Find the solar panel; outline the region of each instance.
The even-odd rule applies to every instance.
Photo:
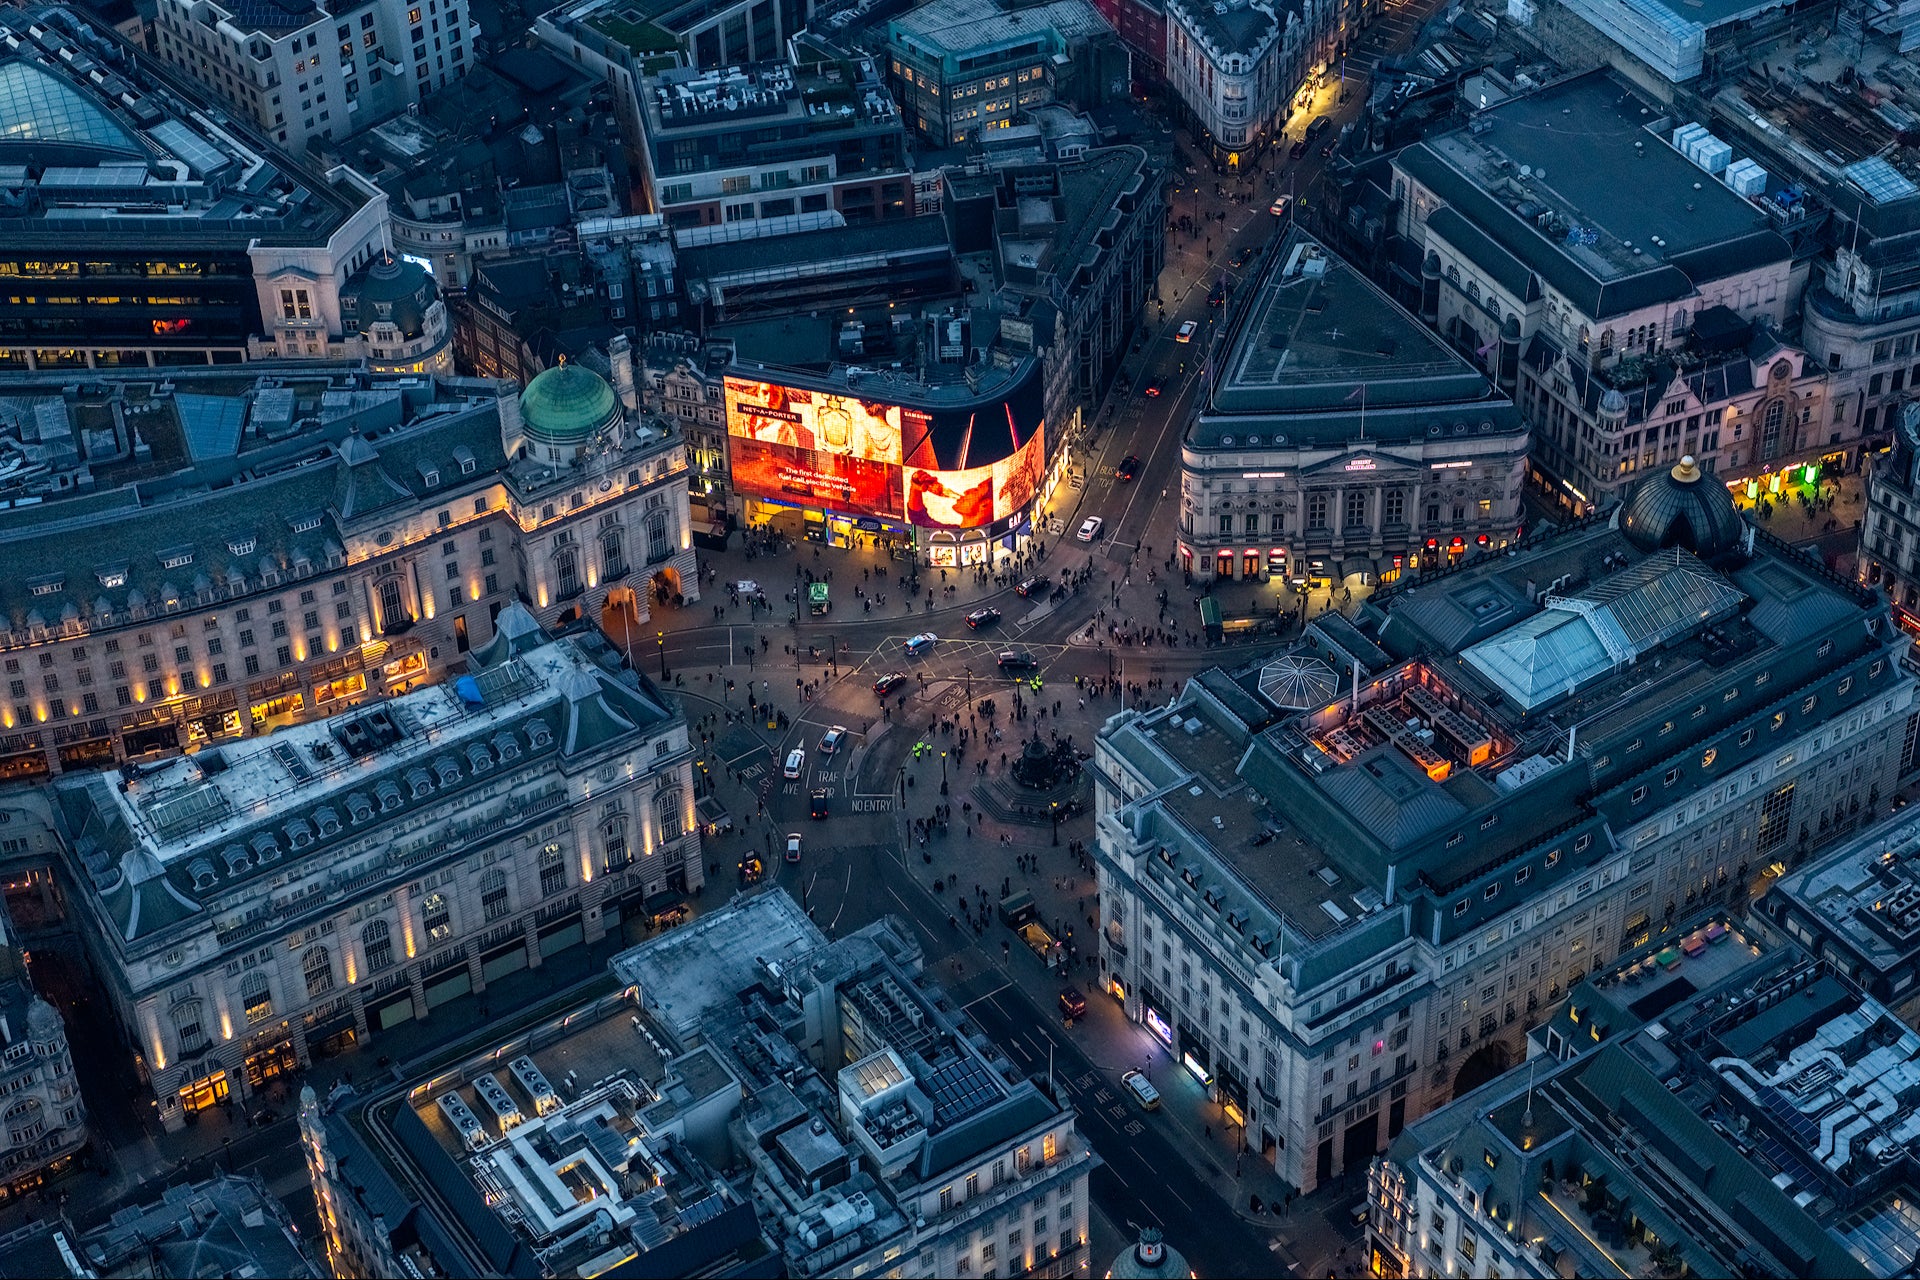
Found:
[[[1841,172],[1870,199],[1881,204],[1892,202],[1915,194],[1920,188],[1881,157],[1872,157],[1847,166]]]

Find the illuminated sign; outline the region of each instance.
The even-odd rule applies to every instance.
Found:
[[[1149,1006],[1145,1011],[1145,1020],[1148,1027],[1165,1043],[1169,1045],[1173,1043],[1173,1033],[1171,1028],[1158,1012]]]
[[[1356,457],[1347,461],[1343,469],[1348,472],[1359,472],[1376,470],[1376,460],[1371,457]]]
[[[1263,472],[1243,472],[1241,478],[1250,480],[1265,479],[1285,479],[1289,473],[1285,471],[1267,471]]]
[[[1442,470],[1465,469],[1469,468],[1474,464],[1470,461],[1451,461],[1431,464],[1431,469],[1438,471]]]
[[[1042,491],[1046,459],[1043,421],[1043,390],[1037,377],[1026,379],[1003,400],[976,407],[929,411],[781,383],[726,377],[726,410],[734,486],[743,494],[873,517],[903,518],[922,528],[955,530],[979,528],[1025,514]]]
[[[1183,1063],[1192,1075],[1204,1086],[1209,1086],[1212,1082],[1212,1077],[1208,1070],[1195,1059],[1191,1052],[1185,1052],[1182,1056]]]

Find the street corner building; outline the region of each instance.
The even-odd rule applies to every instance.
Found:
[[[1182,440],[1179,566],[1198,580],[1235,580],[1332,588],[1389,583],[1507,548],[1522,535],[1521,496],[1530,434],[1506,391],[1321,243],[1295,228],[1268,244],[1251,285],[1234,296],[1225,332],[1208,355],[1204,397]]]
[[[1920,1135],[1920,1035],[1836,968],[1790,944],[1767,954],[1722,935],[1680,960],[1629,967],[1581,985],[1551,1024],[1534,1032],[1530,1059],[1408,1128],[1370,1171],[1367,1199],[1370,1272],[1392,1278],[1478,1274],[1547,1278],[1567,1275],[1889,1277],[1908,1274],[1919,1237],[1911,1213],[1915,1138]]]
[[[35,990],[24,952],[16,945],[8,919],[0,913],[0,1205],[40,1188],[50,1176],[65,1171],[88,1142],[87,1114],[61,1015]],[[16,841],[3,842],[10,852]]]
[[[0,372],[0,389],[21,432],[0,438],[0,577],[0,777],[21,781],[252,738],[442,678],[490,640],[502,608],[523,599],[544,627],[592,621],[629,643],[652,609],[697,600],[683,437],[669,423],[627,410],[606,378],[578,364],[547,369],[521,391],[500,383],[382,374],[340,361],[151,374],[99,373],[77,388],[61,373]]]
[[[1796,864],[1871,821],[1912,763],[1915,682],[1884,600],[1742,522],[1724,486],[1687,460],[1642,482],[1611,519],[1591,519],[1374,596],[1354,621],[1330,613],[1263,666],[1198,674],[1168,707],[1118,715],[1099,732],[1094,760],[1102,954],[1107,988],[1223,1106],[1233,1134],[1303,1191],[1358,1172],[1410,1121],[1498,1073],[1576,983],[1619,955],[1667,949],[1698,923],[1741,906],[1766,867]]]
[[[607,992],[515,1030],[467,1057],[420,1063],[405,1082],[362,1093],[303,1094],[301,1129],[335,1275],[888,1276],[1083,1275],[1087,1262],[1087,1178],[1097,1160],[1075,1132],[1073,1112],[984,1041],[925,975],[920,947],[902,923],[888,918],[830,942],[784,891],[741,900],[614,958]]]
[[[579,943],[598,939],[649,896],[703,885],[687,727],[677,705],[589,630],[550,640],[523,607],[511,605],[466,675],[352,712],[115,775],[78,773],[7,799],[10,829],[50,844],[118,1027],[169,1130],[206,1107],[253,1096],[322,1055],[378,1036]]]

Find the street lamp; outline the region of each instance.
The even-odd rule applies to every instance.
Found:
[[[1057,848],[1060,843],[1058,834],[1059,814],[1059,805],[1057,801],[1052,801],[1050,807],[1052,826],[1052,845]]]
[[[971,701],[971,671],[970,666],[965,668],[966,686],[966,696],[970,704]]]
[[[668,678],[668,672],[664,650],[664,632],[659,630],[656,634],[661,669],[660,674],[663,681]]]
[[[948,794],[947,752],[944,748],[941,752],[942,772],[942,784],[941,791],[943,796]]]

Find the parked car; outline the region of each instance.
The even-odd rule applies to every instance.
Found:
[[[1089,516],[1079,527],[1076,534],[1077,539],[1083,542],[1092,542],[1099,536],[1104,526],[1104,518],[1097,516]]]
[[[1303,139],[1310,142],[1331,129],[1333,122],[1329,116],[1323,115],[1317,117],[1309,124]]]
[[[968,626],[973,629],[977,629],[997,623],[1002,616],[1000,610],[989,607],[985,607],[969,613],[965,620]]]
[[[904,642],[903,649],[908,656],[917,656],[923,653],[937,642],[938,637],[933,632],[924,632],[914,635]]]
[[[801,860],[803,839],[800,833],[795,832],[787,835],[785,845],[785,861],[790,864],[798,864]]]
[[[1294,142],[1289,149],[1289,159],[1297,159],[1301,157],[1306,153],[1307,147],[1307,142],[1303,139]]]
[[[1176,333],[1176,341],[1183,343],[1190,343],[1198,328],[1198,323],[1194,320],[1187,320],[1182,323]]]
[[[788,779],[797,779],[801,777],[804,771],[805,763],[805,753],[803,748],[795,747],[789,753],[786,758],[784,768],[784,776]]]
[[[848,732],[844,726],[834,725],[826,731],[819,744],[819,750],[822,755],[830,756],[834,754],[845,739]]]

